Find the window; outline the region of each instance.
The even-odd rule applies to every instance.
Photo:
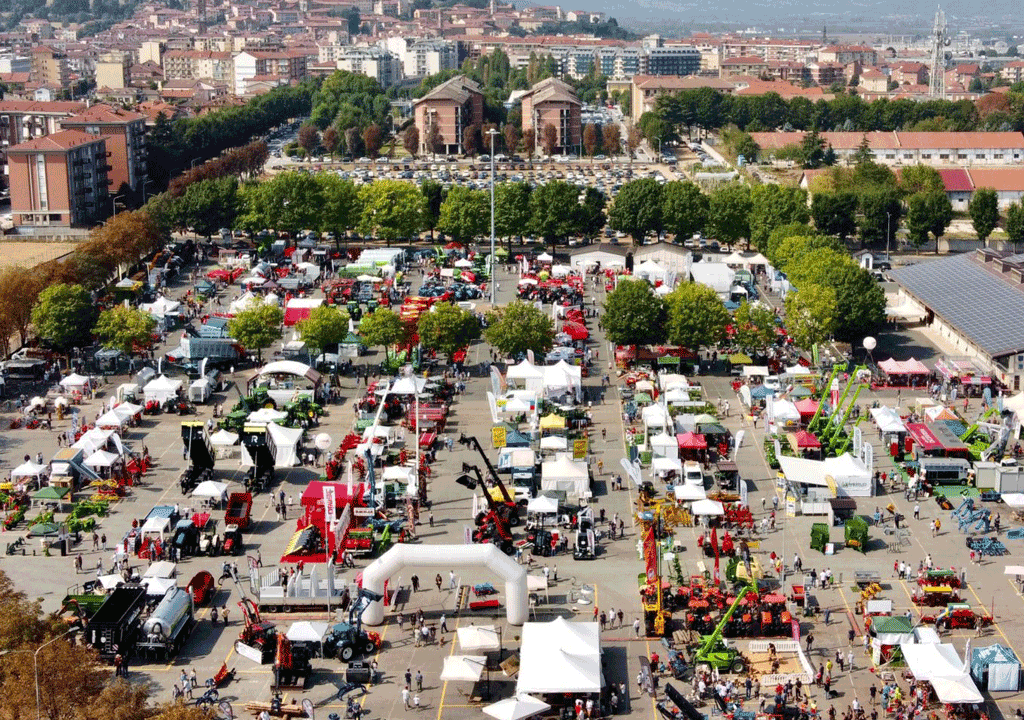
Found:
[[[922,153],[921,158],[924,159],[931,159],[931,154],[929,153]]]
[[[36,154],[36,161],[37,189],[40,209],[47,210],[48,206],[47,177],[45,161],[45,156],[42,154]]]
[[[1003,153],[994,153],[993,156],[994,159],[1003,159]]]
[[[977,159],[984,159],[986,158],[986,154],[984,153],[979,153],[976,155]]]
[[[957,158],[959,160],[965,160],[967,159],[967,155],[963,153],[958,153]]]
[[[949,154],[947,153],[940,153],[939,158],[941,160],[948,160],[949,158]]]

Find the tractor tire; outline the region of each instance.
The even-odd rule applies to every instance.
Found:
[[[521,523],[521,519],[519,514],[518,509],[512,509],[508,515],[508,519],[510,527],[518,527]]]
[[[349,662],[354,658],[356,653],[355,648],[350,645],[346,645],[341,648],[339,655],[340,659],[345,662]]]
[[[367,640],[364,645],[364,654],[369,655],[373,654],[377,648],[374,642],[370,640]]]
[[[741,660],[734,660],[730,668],[732,673],[737,674],[744,672],[745,668],[745,663]]]

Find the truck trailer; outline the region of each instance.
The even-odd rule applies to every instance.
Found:
[[[123,585],[113,590],[93,616],[89,619],[86,629],[86,644],[93,648],[103,660],[112,661],[118,653],[128,658],[136,643],[141,623],[141,617],[146,599],[146,588],[139,585]]]

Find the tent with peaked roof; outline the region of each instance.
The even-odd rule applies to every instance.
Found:
[[[584,495],[589,489],[589,471],[585,462],[575,461],[565,454],[556,459],[544,462],[542,468],[541,487],[542,491],[562,491],[580,497]]]
[[[517,682],[516,693],[597,693],[602,689],[601,654],[598,624],[594,622],[570,622],[560,617],[548,623],[527,623],[523,626],[519,676]]]

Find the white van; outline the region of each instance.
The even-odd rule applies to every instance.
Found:
[[[700,464],[694,461],[685,461],[683,468],[683,476],[686,484],[704,489],[704,476]]]

